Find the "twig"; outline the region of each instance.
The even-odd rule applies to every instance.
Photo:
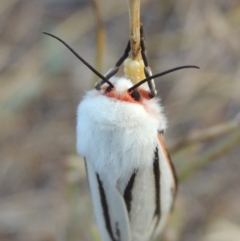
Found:
[[[214,126],[204,130],[191,133],[190,133],[186,136],[174,142],[169,148],[170,152],[172,153],[184,148],[185,147],[195,143],[201,141],[211,140],[217,138],[226,134],[230,133],[240,127],[240,112],[234,119],[228,122]]]
[[[225,154],[238,145],[239,145],[240,141],[240,131],[237,131],[231,135],[222,142],[217,145],[209,150],[202,154],[200,158],[196,159],[191,166],[188,161],[187,167],[183,168],[179,173],[179,180],[182,181],[192,175],[201,168],[202,168],[210,163],[210,162],[215,160]]]
[[[141,56],[140,51],[141,50],[140,43],[140,0],[128,0],[129,11],[130,29],[130,39],[132,54],[132,59],[135,60],[141,60]]]

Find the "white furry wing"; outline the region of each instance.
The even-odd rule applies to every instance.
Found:
[[[155,205],[156,201],[155,194],[154,178],[152,165],[151,167],[138,169],[135,172],[129,180],[128,184],[125,188],[123,193],[127,208],[129,213],[129,217],[132,237],[132,241],[145,241],[149,240],[154,230],[156,221],[154,221],[155,211]]]
[[[139,168],[134,172],[129,180],[127,185],[121,187],[121,180],[119,180],[119,187],[124,197],[129,215],[132,237],[132,241],[146,241],[150,240],[152,236],[156,236],[162,229],[168,217],[171,210],[175,195],[176,189],[176,183],[175,172],[161,136],[159,133],[157,145],[153,149],[154,154],[151,167],[145,168]],[[124,184],[123,179],[122,182]]]
[[[103,241],[131,241],[131,235],[130,231],[128,215],[123,197],[122,196],[117,189],[115,183],[106,182],[106,178],[101,176],[95,172],[91,163],[86,160],[86,166],[93,204],[96,218]]]
[[[94,171],[91,163],[86,161],[87,170],[96,218],[102,237],[104,241],[148,241],[152,236],[156,236],[162,229],[170,213],[174,199],[176,190],[176,182],[174,170],[169,156],[166,149],[161,135],[159,133],[157,145],[154,149],[154,154],[152,158],[152,165],[147,168],[137,168],[128,174],[118,179],[116,183],[112,183],[105,176],[101,176]]]

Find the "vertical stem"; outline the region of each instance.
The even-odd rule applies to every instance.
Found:
[[[130,29],[130,39],[132,54],[132,59],[137,60],[141,60],[141,53],[140,55],[141,50],[140,45],[140,0],[128,0],[129,11]]]

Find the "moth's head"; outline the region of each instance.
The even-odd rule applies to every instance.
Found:
[[[140,102],[144,99],[150,99],[151,97],[145,85],[143,85],[137,88],[131,89],[134,86],[131,80],[124,77],[113,77],[109,80],[112,84],[112,86],[111,86],[106,83],[102,84],[99,90],[101,94],[106,96],[112,98],[123,101],[135,103]]]

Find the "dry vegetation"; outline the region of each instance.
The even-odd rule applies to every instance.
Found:
[[[86,60],[95,65],[96,49],[96,17],[90,1],[78,0],[48,0],[44,1],[30,0],[0,0],[0,171],[0,241],[90,241],[98,239],[83,162],[75,153],[75,110],[85,91],[93,86],[93,74],[59,43],[40,33],[48,31],[61,37],[74,47]],[[200,66],[202,70],[185,70],[173,73],[159,80],[157,86],[169,120],[169,128],[166,134],[166,142],[172,149],[172,157],[179,175],[185,182],[181,182],[174,214],[163,241],[240,241],[240,160],[240,134],[238,122],[235,118],[240,111],[240,3],[236,0],[191,0],[142,0],[141,20],[144,24],[149,58],[154,74],[179,65],[192,64]],[[105,28],[106,38],[102,72],[106,72],[122,53],[128,40],[128,17],[126,0],[118,1],[98,0]],[[175,141],[198,132],[199,136],[177,150]],[[208,128],[219,125],[222,132],[200,137],[202,133],[209,134]]]

